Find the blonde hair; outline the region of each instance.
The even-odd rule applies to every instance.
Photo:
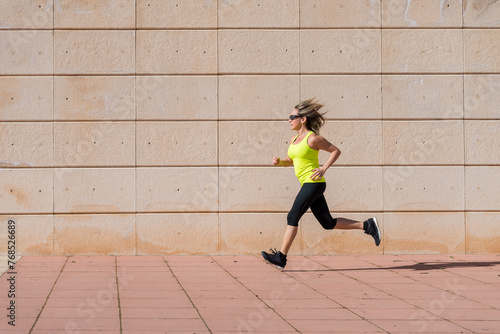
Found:
[[[313,131],[314,133],[319,134],[320,128],[324,125],[325,121],[323,115],[327,112],[323,113],[318,112],[324,105],[317,102],[314,97],[310,99],[302,101],[295,106],[298,111],[298,115],[306,117],[306,124],[307,128]]]

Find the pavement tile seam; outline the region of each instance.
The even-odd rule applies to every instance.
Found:
[[[271,306],[263,299],[259,296],[253,291],[244,284],[236,277],[231,274],[226,268],[213,257],[211,257],[213,261],[217,263],[222,269],[236,281],[244,287],[262,303],[266,306],[269,310],[268,310],[264,308],[260,309],[258,314],[264,317],[264,315],[268,312],[272,312],[276,315],[283,321],[291,328],[297,332],[301,332],[291,324],[288,320],[284,318]],[[243,323],[244,323],[249,326],[252,328],[251,324],[247,322],[245,323],[245,321],[249,319],[243,319]],[[257,311],[254,311],[247,316],[247,318],[249,317]],[[257,258],[256,256],[253,257]]]
[[[178,278],[176,276],[165,257],[162,257],[165,265],[169,270],[179,285],[194,309],[195,309],[198,316],[201,320],[206,328],[210,333],[212,332],[209,327],[206,321],[201,315],[198,309],[191,299],[191,298],[180,282]]]
[[[66,260],[62,266],[56,279],[53,284],[52,289],[51,287],[50,291],[45,299],[44,303],[36,317],[33,324],[30,329],[29,334],[31,334],[33,331],[47,303],[50,297],[53,290],[57,283],[57,281],[61,275],[67,263],[69,258],[67,256]]]
[[[318,293],[334,303],[339,305],[344,309],[348,310],[350,312],[356,317],[357,317],[362,321],[367,323],[381,330],[381,331],[385,331],[379,326],[375,324],[370,320],[365,318],[359,314],[355,312],[350,308],[346,307],[346,305],[344,305],[336,300],[330,297],[326,294],[312,287],[308,284],[293,277],[294,276],[287,275],[291,278],[295,279],[317,293]],[[305,263],[313,263],[314,268],[310,268],[313,269],[317,269],[319,264],[320,267],[321,266],[325,267],[331,270],[333,270],[332,268],[322,264],[322,263],[312,260],[311,257],[307,256],[303,259],[310,261],[308,262],[302,262]],[[344,275],[343,273],[340,274]]]

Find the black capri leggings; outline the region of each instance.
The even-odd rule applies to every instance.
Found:
[[[326,183],[304,183],[299,192],[287,217],[287,224],[293,226],[297,226],[300,219],[309,208],[310,208],[316,218],[320,223],[324,229],[333,229],[336,225],[337,219],[332,217],[329,211],[329,209],[323,194],[326,188]]]

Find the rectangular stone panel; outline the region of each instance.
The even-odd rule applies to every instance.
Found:
[[[217,72],[218,65],[217,62],[217,31],[213,30],[169,30],[165,31],[153,30],[146,31],[137,31],[137,54],[136,67],[138,73],[161,74],[212,74]]]
[[[300,60],[300,65],[301,73],[309,74],[320,73],[380,73],[381,59],[380,49],[381,37],[380,29],[303,29],[300,33],[300,43],[301,47]]]
[[[26,0],[21,0],[13,1],[5,0],[0,2],[0,29],[53,29],[53,0],[44,0],[40,1]]]
[[[134,77],[128,76],[55,76],[54,87],[55,100],[54,105],[54,120],[135,120],[135,104]]]
[[[62,122],[55,123],[54,140],[54,165],[59,166],[126,166],[135,165],[135,124],[132,122]]]
[[[465,218],[464,213],[446,213],[386,213],[384,217],[384,254],[464,254],[466,237],[464,232]]]
[[[296,30],[220,30],[218,34],[219,58],[219,72],[224,74],[241,73],[299,73],[299,32]]]
[[[464,75],[464,118],[469,119],[500,119],[500,75]]]
[[[363,230],[342,230],[338,229],[328,230],[323,229],[312,213],[305,214],[299,224],[301,232],[299,240],[302,255],[350,255],[373,254],[383,254],[385,238],[383,215],[378,213],[374,214],[346,213],[339,213],[331,212],[333,218],[344,218],[362,222],[372,216],[376,216],[382,237],[382,243],[377,247],[372,236],[365,234]]]
[[[226,122],[219,122],[219,163],[222,165],[272,165],[272,160],[274,156],[283,158],[287,158],[287,151],[290,140],[297,133],[289,131],[289,127],[288,123],[275,121],[247,121],[243,122],[237,121],[228,121]]]
[[[28,30],[11,30],[9,31],[0,31],[0,59],[3,59],[0,63],[0,74],[5,75],[13,74],[20,75],[53,74],[53,56],[54,40],[52,31]]]
[[[468,28],[475,27],[483,27],[498,28],[500,25],[500,4],[496,1],[472,0],[463,1],[463,26]]]
[[[407,29],[384,29],[382,38],[383,42],[382,47],[382,71],[386,73],[453,73],[462,72],[463,68],[462,45],[462,31],[455,29],[419,29],[415,30]]]
[[[186,1],[164,0],[136,0],[137,18],[137,28],[161,29],[168,28],[217,28],[217,1],[213,0],[194,0]]]
[[[54,27],[58,29],[78,28],[81,29],[135,29],[135,0],[105,1],[69,0],[56,0]]]
[[[7,247],[9,239],[8,228],[9,219],[15,222],[9,226],[15,226],[15,236],[16,256],[49,256],[53,255],[53,215],[4,215],[0,217],[0,227],[5,233],[0,233],[0,243],[5,245],[0,252],[1,255],[7,255]]]
[[[135,31],[131,30],[58,30],[54,32],[55,44],[55,53],[54,58],[56,74],[129,74],[135,72]]]
[[[463,34],[464,45],[465,73],[500,73],[500,29],[464,29]]]
[[[341,155],[335,163],[335,165],[381,165],[383,153],[382,130],[382,121],[328,121],[321,131],[321,135],[334,145],[341,151]],[[331,154],[325,151],[320,151],[319,156],[319,162],[322,166],[328,159]]]
[[[137,168],[137,187],[136,191],[137,197],[137,210],[141,212],[166,212],[171,211],[178,212],[201,211],[217,211],[218,207],[218,173],[216,167],[163,167],[161,168]]]
[[[53,173],[51,169],[40,169],[35,168],[31,169],[0,169],[0,189],[3,189],[0,193],[0,212],[7,213],[49,213],[53,211],[52,201],[53,197]]]
[[[19,123],[15,122],[5,122],[0,124],[0,166],[5,167],[39,167],[52,166],[53,162],[53,124],[50,122],[23,122]]]
[[[384,164],[393,165],[441,165],[464,164],[464,142],[463,121],[412,121],[408,122],[388,121],[383,124],[384,152]]]
[[[192,166],[199,165],[217,165],[217,123],[209,121],[203,122],[192,122],[143,122],[137,123],[136,134],[137,160],[137,164],[141,166],[171,166],[188,165]]]
[[[219,119],[258,120],[268,120],[273,119],[285,121],[293,108],[300,101],[299,90],[299,84],[302,79],[295,75],[288,75],[284,76],[274,75],[222,75],[218,77],[219,83],[218,89],[219,107]]]
[[[54,171],[54,210],[58,213],[100,213],[135,212],[135,170],[132,168],[56,168]],[[50,201],[52,204],[52,197]]]
[[[137,255],[216,255],[218,252],[218,215],[214,213],[172,213],[170,214],[138,214],[136,218],[137,220]]]
[[[395,75],[382,75],[382,82],[383,108],[383,119],[459,119],[463,118],[463,89],[464,81],[462,75],[411,75],[407,76]]]
[[[499,210],[500,197],[500,193],[498,190],[498,186],[500,183],[500,166],[472,166],[468,167],[465,167],[465,192],[466,210]]]
[[[112,215],[103,214],[95,215],[54,215],[54,255],[64,256],[81,255],[136,255],[135,242],[136,236],[135,215],[124,215],[120,214]]]
[[[327,183],[327,187],[325,192],[325,196],[331,212],[349,211],[352,212],[366,212],[381,211],[383,207],[382,167],[337,167],[333,166],[327,170],[324,176]]]
[[[444,0],[440,1],[430,0],[382,0],[382,16],[383,18],[382,27],[395,27],[399,28],[406,27],[431,27],[435,28],[456,27],[462,27],[462,10],[461,1],[453,0]]]
[[[321,103],[325,104],[324,110],[329,112],[325,114],[326,119],[382,119],[381,80],[380,75],[301,75],[300,82],[301,99],[307,99],[315,96]]]
[[[217,77],[213,76],[137,76],[136,83],[137,117],[140,120],[184,120],[217,119]]]
[[[261,212],[286,211],[290,210],[294,199],[300,188],[300,184],[294,174],[293,168],[289,167],[271,167],[219,167],[219,211],[242,211]]]
[[[289,211],[300,188],[300,184],[294,174],[293,168],[279,167],[238,167],[220,168],[219,187],[221,211],[247,211],[252,212]],[[326,173],[327,186],[325,196],[331,211],[351,211],[382,210],[382,203],[381,168],[354,168],[332,167]]]
[[[466,248],[467,254],[500,254],[500,244],[498,241],[500,238],[500,212],[466,212],[466,232],[467,244]]]
[[[260,1],[260,0],[241,0],[236,2],[232,1],[218,1],[218,25],[222,28],[299,28],[299,0]]]
[[[500,120],[490,120],[488,121],[465,121],[465,143],[466,147],[465,154],[465,163],[468,165],[476,165],[480,164],[489,165],[493,164],[498,165],[500,164],[500,135],[499,137],[500,129]]]
[[[464,210],[464,167],[444,167],[400,166],[398,167],[384,167],[383,174],[383,188],[384,210],[401,211],[435,211]]]
[[[0,120],[5,121],[27,121],[34,120],[38,121],[45,120],[53,120],[53,78],[42,76],[15,76],[13,77],[5,76],[0,78]]]
[[[380,27],[380,9],[381,1],[363,1],[341,0],[309,0],[307,1],[301,1],[300,14],[300,24],[301,28],[351,28]]]

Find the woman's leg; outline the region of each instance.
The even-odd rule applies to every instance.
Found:
[[[280,251],[286,256],[297,234],[298,228],[298,222],[303,215],[309,208],[314,201],[323,194],[325,187],[325,183],[304,183],[297,196],[287,217],[287,226],[281,250]]]
[[[282,247],[280,251],[285,255],[287,255],[290,248],[297,234],[298,228],[298,226],[293,226],[287,225],[284,238]]]
[[[344,218],[333,218],[331,215],[324,195],[322,195],[311,204],[311,210],[316,218],[320,223],[324,229],[328,229],[329,230],[334,228],[339,229],[363,229],[363,222],[356,221]]]
[[[324,229],[331,229],[335,228],[340,229],[357,229],[364,230],[365,234],[369,234],[374,238],[376,246],[380,246],[379,245],[381,241],[381,237],[377,221],[375,217],[369,219],[363,222],[342,218],[333,218],[330,213],[325,199],[322,194],[319,198],[314,201],[311,205],[311,209],[313,213]]]

